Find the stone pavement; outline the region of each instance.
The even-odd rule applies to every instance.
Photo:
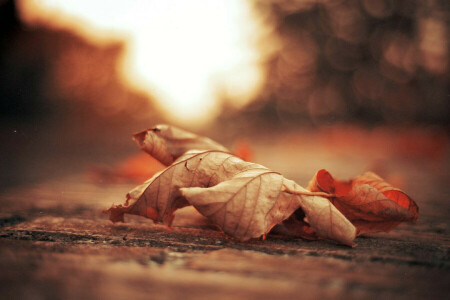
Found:
[[[242,243],[229,238],[210,224],[192,208],[180,209],[171,230],[140,217],[126,215],[126,224],[113,224],[100,212],[112,204],[121,202],[125,194],[135,184],[125,183],[98,183],[90,181],[83,173],[18,187],[4,192],[0,195],[0,299],[286,299],[375,299],[436,299],[448,297],[450,290],[450,249],[449,220],[448,155],[438,163],[420,158],[399,159],[395,156],[384,156],[382,162],[387,174],[397,174],[396,179],[420,207],[419,221],[414,224],[403,224],[389,233],[374,234],[357,238],[357,248],[351,248],[324,241],[306,241],[271,235],[264,241],[258,240]],[[367,166],[375,165],[366,156],[349,154],[343,155],[306,147],[301,154],[275,143],[264,147],[256,145],[255,160],[275,169],[304,185],[317,169],[325,167],[340,178],[355,175]],[[302,172],[291,165],[303,165]],[[270,155],[282,152],[281,156]]]

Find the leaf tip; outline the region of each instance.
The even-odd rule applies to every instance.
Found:
[[[135,133],[132,135],[132,139],[136,142],[139,147],[142,148],[144,146],[144,142],[147,134],[147,130],[143,130],[145,131],[142,131]]]

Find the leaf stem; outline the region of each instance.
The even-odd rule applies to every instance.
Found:
[[[292,190],[288,188],[286,188],[285,191],[286,192],[290,194],[298,195],[303,196],[318,196],[328,198],[336,197],[336,195],[335,194],[331,194],[324,192],[318,192],[302,191]]]

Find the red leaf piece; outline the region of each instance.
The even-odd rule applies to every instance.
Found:
[[[274,228],[272,232],[276,234],[280,234],[290,236],[296,238],[300,238],[308,240],[317,240],[321,239],[317,234],[313,228],[305,221],[306,216],[302,209],[297,209],[290,217]]]
[[[316,192],[320,191],[332,194],[330,200],[335,206],[340,211],[354,224],[358,231],[358,235],[373,232],[390,231],[404,221],[416,221],[418,217],[418,207],[416,203],[402,191],[390,185],[377,175],[371,172],[365,173],[349,181],[342,181],[334,179],[328,171],[322,169],[318,171],[310,183],[308,187],[312,192]]]

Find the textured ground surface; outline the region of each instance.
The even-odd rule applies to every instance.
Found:
[[[126,224],[112,224],[99,211],[123,200],[124,194],[135,184],[125,183],[98,183],[81,174],[43,181],[37,184],[25,185],[3,192],[0,196],[0,298],[9,299],[228,299],[278,299],[289,298],[318,299],[323,298],[346,299],[357,298],[434,299],[446,297],[450,291],[450,262],[448,145],[444,144],[444,153],[410,153],[378,145],[368,145],[364,139],[349,149],[341,146],[332,150],[326,145],[335,143],[328,137],[325,141],[315,139],[304,145],[301,137],[255,143],[255,160],[281,172],[304,186],[319,168],[327,168],[339,178],[348,178],[368,169],[374,170],[409,193],[420,207],[419,221],[414,224],[403,224],[392,232],[361,237],[356,240],[358,246],[354,249],[324,241],[309,242],[270,235],[265,241],[258,240],[245,243],[236,242],[215,229],[189,208],[181,210],[171,231],[140,217],[128,217]]]

